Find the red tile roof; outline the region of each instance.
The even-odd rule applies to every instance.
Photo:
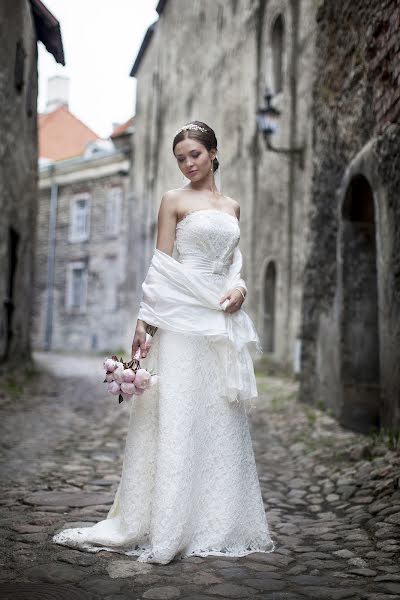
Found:
[[[133,126],[134,122],[134,117],[132,117],[124,123],[121,124],[116,127],[113,132],[112,132],[110,137],[113,138],[118,137],[126,132],[129,128]]]
[[[40,158],[45,158],[57,161],[82,155],[87,143],[96,139],[100,139],[100,137],[77,118],[65,106],[61,106],[51,112],[40,114],[38,120],[39,152]]]

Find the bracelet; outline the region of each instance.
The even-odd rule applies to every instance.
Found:
[[[243,298],[244,299],[245,299],[245,295],[242,290],[238,287],[233,288],[236,289],[242,294]]]

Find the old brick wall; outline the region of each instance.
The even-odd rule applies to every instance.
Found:
[[[36,224],[37,192],[37,131],[36,127],[37,97],[37,49],[36,34],[29,3],[25,0],[4,0],[0,5],[0,22],[6,25],[6,35],[0,35],[0,214],[0,262],[2,266],[0,278],[0,358],[4,358],[7,350],[7,303],[12,302],[11,330],[12,334],[7,354],[23,360],[30,358],[31,304],[31,293],[33,282],[34,235]],[[15,262],[10,259],[10,247],[14,243],[16,248]],[[10,272],[14,272],[12,290],[10,290]]]
[[[322,402],[336,410],[340,410],[341,365],[340,310],[338,303],[338,232],[341,226],[338,191],[349,165],[370,141],[369,159],[361,162],[370,172],[366,173],[375,194],[380,302],[381,324],[381,358],[384,413],[394,419],[399,418],[398,403],[400,384],[399,374],[394,374],[394,364],[390,370],[383,359],[393,342],[382,329],[389,323],[395,324],[399,303],[398,246],[400,223],[398,208],[399,164],[399,131],[397,125],[400,114],[399,4],[396,0],[372,3],[345,0],[335,1],[330,0],[323,3],[317,15],[316,64],[313,92],[313,144],[314,166],[311,201],[312,205],[310,225],[311,234],[310,251],[305,270],[302,324],[302,369],[301,398],[305,401]],[[389,301],[386,295],[385,281],[391,280]],[[389,255],[390,263],[384,262]]]
[[[137,279],[138,293],[154,248],[157,211],[163,192],[185,185],[171,149],[175,130],[194,118],[205,122],[215,129],[219,147],[223,192],[241,203],[241,246],[244,262],[243,273],[249,288],[246,309],[254,319],[261,338],[264,326],[264,281],[267,263],[273,259],[277,264],[275,356],[284,362],[292,363],[294,342],[300,328],[302,276],[307,248],[307,215],[312,163],[310,109],[316,2],[291,0],[216,2],[175,0],[166,3],[139,67],[134,140],[134,198],[138,219],[136,255],[143,257]],[[281,14],[285,23],[283,91],[276,100],[282,112],[275,144],[281,146],[306,145],[304,169],[300,169],[296,162],[285,156],[266,151],[263,140],[256,127],[256,110],[262,102],[266,83],[271,84],[271,31],[274,21]]]

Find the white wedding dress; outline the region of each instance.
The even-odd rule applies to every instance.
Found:
[[[193,556],[242,556],[256,552],[271,552],[275,549],[269,533],[256,467],[244,402],[229,402],[221,397],[224,371],[210,338],[206,336],[179,333],[159,328],[153,339],[150,352],[142,364],[159,375],[159,383],[131,401],[129,428],[126,440],[121,479],[111,508],[106,518],[92,526],[66,529],[52,537],[55,543],[92,552],[105,550],[136,556],[139,561],[166,564],[175,558]],[[178,223],[174,252],[179,262],[201,270],[205,285],[211,285],[221,295],[226,291],[224,284],[226,269],[210,269],[209,265],[229,265],[240,237],[239,222],[234,216],[216,209],[202,209],[190,213]]]

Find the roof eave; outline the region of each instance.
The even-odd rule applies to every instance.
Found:
[[[30,0],[38,40],[42,41],[46,48],[54,57],[57,62],[65,66],[65,60],[61,33],[60,24],[58,20],[54,16],[40,0]]]
[[[150,42],[152,36],[154,32],[157,21],[155,21],[147,30],[141,45],[135,61],[130,73],[130,77],[136,77],[140,65],[145,52]],[[158,5],[157,3],[156,11],[160,17],[165,8],[168,0],[159,0]]]
[[[144,37],[138,53],[134,64],[130,73],[130,77],[136,77],[137,73],[143,57],[153,35],[157,21],[155,21],[148,28]]]
[[[158,4],[157,5],[156,10],[159,15],[161,15],[166,5],[168,0],[159,0]]]

